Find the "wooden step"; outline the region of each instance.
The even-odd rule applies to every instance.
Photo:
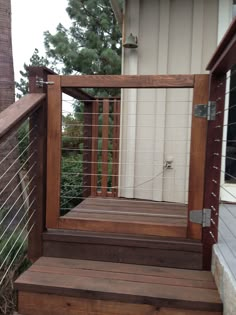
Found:
[[[147,201],[121,198],[104,198],[99,197],[95,198],[88,198],[82,201],[80,204],[65,215],[60,218],[59,225],[60,228],[99,232],[124,233],[135,235],[148,235],[168,237],[186,237],[187,231],[187,206],[183,204]]]
[[[216,288],[211,273],[206,271],[191,271],[182,269],[164,268],[137,265],[69,259],[41,257],[29,270],[19,277],[15,284],[18,291],[18,310],[23,315],[60,315],[64,314],[79,315],[148,315],[204,315],[218,315],[222,314],[222,305]]]
[[[105,233],[62,230],[49,230],[43,234],[43,252],[44,256],[91,260],[117,262],[158,266],[202,270],[202,244],[196,241],[178,238],[174,238],[145,236],[134,236],[126,234]]]

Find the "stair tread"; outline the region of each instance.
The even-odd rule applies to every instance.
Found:
[[[105,262],[80,260],[60,258],[42,257],[34,264],[22,275],[15,282],[17,290],[43,293],[47,293],[70,296],[74,296],[97,299],[146,304],[154,305],[158,307],[166,306],[177,307],[185,307],[189,309],[216,311],[221,311],[222,304],[212,277],[211,273],[206,271],[193,271],[181,269],[167,268]]]

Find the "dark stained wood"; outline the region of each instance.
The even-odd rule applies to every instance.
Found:
[[[166,238],[142,236],[135,236],[122,234],[69,231],[59,230],[61,231],[50,231],[44,234],[44,256],[60,257],[78,259],[83,259],[129,263],[180,268],[202,270],[202,244],[199,242],[176,238]]]
[[[103,261],[117,262],[137,264],[141,264],[149,266],[157,266],[179,268],[183,268],[193,270],[202,270],[202,253],[196,251],[201,247],[194,244],[185,244],[177,241],[167,240],[162,240],[158,239],[155,243],[147,242],[138,239],[135,241],[128,238],[122,240],[116,239],[113,240],[111,236],[107,236],[108,240],[107,245],[104,239],[98,239],[96,243],[92,235],[87,241],[80,241],[81,238],[77,238],[75,242],[67,241],[66,235],[64,241],[63,239],[55,241],[47,240],[44,241],[44,255],[51,257],[60,257],[76,259],[81,259]],[[187,248],[192,246],[192,250]]]
[[[141,88],[192,88],[194,85],[194,75],[111,75],[84,75],[82,76],[61,76],[61,83],[62,87],[77,87],[84,88],[89,87],[100,88]]]
[[[114,198],[108,197],[106,198],[101,197],[97,198],[89,198],[85,199],[82,203],[75,208],[81,210],[93,210],[97,209],[101,211],[105,210],[113,211],[113,210],[121,212],[130,212],[132,211],[137,212],[141,212],[145,215],[148,215],[152,213],[157,214],[163,214],[163,216],[170,215],[176,215],[186,217],[187,211],[187,205],[183,204],[175,203],[163,202],[159,202],[144,200],[137,199],[119,198]]]
[[[199,118],[194,116],[194,106],[197,104],[207,104],[209,99],[209,75],[195,75],[194,91],[193,100],[193,108],[191,132],[190,164],[189,183],[189,190],[188,211],[195,210],[203,210],[204,194],[204,188],[205,164],[206,150],[207,128],[207,122],[206,118]],[[202,225],[193,223],[188,220],[188,237],[191,238],[200,240],[202,237]]]
[[[211,76],[210,95],[210,100],[216,101],[216,111],[217,113],[215,121],[209,121],[208,125],[207,144],[206,166],[205,177],[205,187],[204,208],[212,209],[212,214],[211,216],[212,220],[210,228],[203,228],[203,242],[204,248],[203,263],[204,269],[211,269],[212,245],[218,240],[218,226],[219,208],[220,186],[221,168],[222,142],[224,119],[225,88],[226,80],[226,75],[218,75],[214,74]]]
[[[114,197],[118,197],[118,185],[119,165],[119,147],[120,127],[120,101],[118,100],[114,100],[113,107],[113,135],[112,146],[113,144],[112,150],[113,148],[112,157],[112,196]]]
[[[90,232],[62,230],[49,230],[43,233],[43,237],[44,241],[59,242],[75,243],[86,244],[99,244],[115,246],[124,246],[137,248],[138,247],[158,249],[171,251],[173,250],[187,252],[202,253],[202,242],[193,240],[178,238],[165,238],[153,236],[139,236],[124,234],[104,233]]]
[[[103,116],[102,125],[102,165],[101,184],[101,194],[104,198],[107,194],[108,186],[108,161],[109,149],[108,151],[109,145],[109,100],[104,99],[103,102],[103,111],[102,118]]]
[[[141,283],[148,283],[170,285],[185,287],[203,288],[216,290],[216,286],[211,274],[204,272],[179,269],[163,268],[136,265],[124,264],[117,264],[106,262],[93,261],[55,258],[42,257],[39,262],[31,267],[31,272],[47,273],[68,275],[72,275],[76,277],[92,277],[98,279],[108,278],[112,280],[123,280]]]
[[[1,139],[9,133],[13,129],[19,126],[19,124],[23,121],[34,111],[38,108],[46,97],[47,96],[43,93],[35,93],[33,94],[29,94],[23,97],[19,100],[0,113],[0,137]]]
[[[28,291],[37,293],[56,294],[66,296],[116,301],[121,302],[153,305],[158,308],[165,307],[172,307],[192,310],[213,311],[222,311],[222,305],[211,274],[206,272],[193,271],[152,267],[138,266],[101,262],[84,261],[53,258],[41,258],[27,271],[16,280],[16,288],[21,291]]]
[[[47,93],[47,84],[42,84],[44,85],[40,86],[37,84],[37,80],[41,79],[45,82],[46,82],[49,80],[47,79],[48,75],[56,75],[56,73],[50,69],[46,67],[40,66],[29,66],[27,68],[29,80],[29,89],[30,93]]]
[[[170,308],[162,308],[156,309],[156,307],[151,305],[128,303],[113,301],[90,299],[61,296],[50,294],[41,294],[25,292],[19,292],[18,302],[19,300],[19,308],[24,315],[64,315],[69,313],[71,315],[90,315],[91,313],[95,315],[167,315],[222,315],[222,312],[214,312],[198,311]]]
[[[64,273],[62,269],[59,273],[70,274],[72,269],[75,269],[74,275],[77,272],[81,274],[81,271],[87,271],[94,272],[94,276],[98,278],[123,279],[127,273],[127,280],[132,279],[131,281],[138,282],[159,283],[173,284],[181,286],[201,287],[216,289],[212,274],[207,271],[196,271],[172,268],[154,267],[121,263],[115,263],[109,262],[81,260],[57,258],[45,257],[41,257],[37,264],[31,267],[31,271],[48,272],[48,268],[55,268],[55,271],[64,268]],[[132,277],[134,274],[137,278],[136,279]],[[103,272],[107,272],[107,274],[102,275]],[[97,274],[101,271],[101,275]],[[117,272],[117,276],[113,274]],[[83,276],[90,276],[87,274]],[[66,270],[69,269],[69,272]]]
[[[32,175],[36,176],[31,185],[30,190],[34,190],[34,194],[30,195],[30,205],[35,198],[34,206],[30,211],[30,215],[35,209],[36,211],[32,221],[29,225],[29,229],[34,222],[35,224],[28,238],[28,256],[31,261],[35,261],[42,256],[43,250],[43,246],[42,233],[45,231],[46,225],[46,165],[47,125],[47,103],[45,98],[38,110],[31,115],[30,122],[30,129],[34,128],[31,134],[31,140],[35,139],[36,142],[34,146],[31,150],[35,150],[34,161],[38,161],[32,171]],[[47,75],[51,73],[49,69],[42,67],[28,67],[29,83],[29,93],[47,93],[47,86],[38,87],[36,84],[36,78],[41,77],[45,81],[47,81]]]
[[[91,162],[92,158],[92,131],[93,127],[92,122],[92,114],[93,106],[92,102],[84,102],[84,112],[83,116],[84,116],[83,138],[83,197],[87,197],[91,195],[91,188],[92,172],[91,174],[92,168]]]
[[[164,222],[151,224],[150,223],[136,222],[131,223],[126,221],[122,222],[113,220],[103,220],[87,218],[63,217],[59,217],[59,228],[65,229],[69,229],[89,231],[94,231],[103,232],[103,231],[115,233],[127,233],[139,235],[155,235],[159,236],[182,237],[186,237],[186,224],[164,224]]]
[[[92,184],[91,191],[91,196],[96,196],[97,194],[98,170],[98,126],[99,108],[99,104],[98,100],[97,100],[93,102],[92,121],[92,151],[91,164],[92,162],[91,171],[91,186]]]
[[[215,72],[223,74],[227,72],[232,66],[236,64],[236,56],[235,52],[236,46],[236,19],[234,19],[228,29],[209,62],[206,69],[212,71],[210,72]]]
[[[76,229],[88,231],[123,233],[143,235],[150,235],[176,237],[186,237],[187,227],[187,219],[186,206],[181,204],[179,205],[169,203],[167,207],[164,203],[144,201],[139,205],[139,201],[115,198],[101,198],[89,198],[85,200],[60,219],[59,224],[60,228]],[[164,205],[162,209],[162,204]]]
[[[46,211],[45,197],[46,175],[45,171],[46,167],[46,154],[45,145],[46,135],[45,124],[46,120],[45,113],[46,112],[45,103],[44,105],[37,110],[30,118],[30,130],[33,130],[30,135],[30,141],[34,140],[34,144],[30,148],[30,156],[32,153],[32,159],[29,160],[29,168],[31,171],[29,174],[29,179],[33,179],[30,184],[30,191],[34,192],[29,196],[29,204],[33,204],[28,214],[30,215],[35,212],[29,225],[29,230],[34,224],[34,226],[29,235],[28,242],[28,256],[31,261],[35,261],[42,256],[43,247],[42,238],[42,234],[45,228],[45,217]]]
[[[62,109],[62,96],[61,89],[60,76],[52,76],[48,76],[48,80],[54,82],[54,84],[48,86],[48,115],[47,138],[47,193],[46,216],[46,223],[48,228],[55,228],[59,226],[57,222],[60,214],[60,194],[61,162],[61,129],[62,121],[61,123]]]

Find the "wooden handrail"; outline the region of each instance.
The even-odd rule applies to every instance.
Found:
[[[236,46],[236,18],[235,18],[229,27],[214,53],[207,66],[206,69],[212,72],[222,73],[226,73],[236,62],[236,56],[235,52]]]
[[[33,94],[29,94],[23,97],[19,100],[11,105],[3,111],[0,114],[0,139],[7,135],[12,129],[20,124],[29,114],[33,112],[38,108],[40,104],[46,97],[47,96],[43,93],[37,93]]]

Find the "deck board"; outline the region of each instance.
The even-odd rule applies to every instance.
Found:
[[[20,291],[24,291],[75,297],[117,301],[122,302],[155,305],[155,307],[172,307],[211,311],[221,311],[222,305],[211,274],[210,272],[194,271],[144,266],[130,265],[125,264],[101,262],[42,257],[27,271],[16,281],[16,286]]]
[[[180,237],[186,237],[187,229],[187,205],[174,203],[169,203],[148,201],[119,198],[88,198],[61,218],[59,225],[62,228],[66,228],[104,232],[121,233],[161,236]]]

